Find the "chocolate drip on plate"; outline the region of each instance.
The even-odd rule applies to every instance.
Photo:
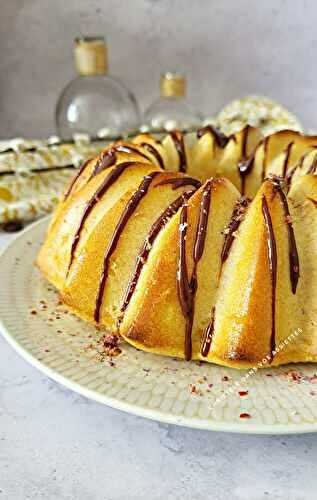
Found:
[[[287,227],[288,236],[289,252],[289,261],[290,277],[292,292],[294,295],[296,292],[297,286],[300,274],[299,273],[299,259],[296,242],[292,221],[286,196],[283,191],[280,182],[276,179],[274,179],[273,182],[276,190],[281,200],[285,216],[285,220]]]
[[[137,285],[142,270],[148,258],[151,249],[157,237],[168,222],[177,212],[184,203],[196,190],[192,190],[190,191],[186,191],[167,207],[153,224],[144,242],[136,259],[136,264],[125,294],[121,308],[121,315],[120,322],[122,321],[122,317],[130,302]]]
[[[164,170],[165,168],[164,162],[162,157],[158,150],[152,145],[148,143],[144,142],[140,145],[155,157],[160,167]]]
[[[156,187],[162,185],[166,185],[170,184],[174,187],[171,189],[175,190],[179,188],[184,186],[191,185],[195,187],[197,189],[201,186],[201,182],[195,178],[186,176],[187,177],[181,177],[171,178],[165,179],[156,184]]]
[[[85,206],[84,210],[74,237],[71,248],[70,259],[68,267],[68,273],[71,267],[74,257],[75,253],[85,221],[97,203],[111,186],[112,186],[122,173],[129,167],[136,164],[134,162],[125,162],[118,165],[113,169],[111,171],[103,181],[94,194]]]
[[[185,148],[183,135],[181,131],[175,130],[169,133],[170,136],[174,142],[176,150],[177,150],[179,158],[179,171],[185,173],[187,168],[187,161]]]
[[[227,259],[233,242],[235,237],[235,233],[238,229],[244,217],[246,211],[249,205],[250,201],[248,198],[242,197],[236,202],[236,204],[232,214],[231,219],[227,227],[224,232],[225,234],[224,241],[221,254],[221,267]]]
[[[179,235],[179,257],[177,277],[177,285],[181,308],[186,321],[185,336],[185,359],[190,361],[192,354],[192,330],[194,315],[195,297],[197,289],[197,265],[203,254],[207,229],[211,198],[211,181],[207,181],[203,189],[198,222],[196,232],[193,254],[194,265],[191,278],[189,281],[186,259],[186,246],[187,224],[187,205],[183,206],[180,216]]]
[[[110,258],[114,252],[116,248],[121,235],[129,220],[135,211],[142,199],[146,195],[153,180],[160,172],[153,172],[144,177],[140,185],[129,200],[122,213],[108,246],[104,256],[103,265],[96,301],[94,316],[95,321],[98,323],[100,318],[100,311],[105,288],[106,281],[108,276]]]
[[[201,354],[203,357],[207,357],[209,353],[212,341],[213,334],[214,332],[215,312],[215,307],[213,307],[211,315],[211,319],[207,327],[204,332],[202,344],[201,349]]]
[[[230,139],[231,138],[227,136],[223,133],[217,128],[211,125],[207,125],[197,131],[197,137],[198,139],[205,135],[206,133],[210,133],[214,138],[218,147],[222,148],[222,149],[226,146]]]
[[[266,228],[267,236],[267,247],[269,266],[271,281],[272,290],[271,295],[271,314],[272,318],[271,335],[270,343],[271,357],[271,362],[273,358],[273,353],[275,350],[275,340],[276,320],[275,316],[276,302],[276,292],[277,270],[277,250],[275,237],[273,227],[272,221],[267,201],[263,194],[262,201],[262,212]]]

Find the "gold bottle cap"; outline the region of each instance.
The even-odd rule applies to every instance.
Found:
[[[162,97],[184,97],[186,93],[186,81],[185,76],[179,73],[168,72],[161,75],[160,86],[160,93]]]
[[[108,69],[108,60],[107,47],[103,37],[82,37],[75,39],[75,47],[74,51],[76,68],[79,74],[87,76],[90,75],[96,75],[105,74]]]

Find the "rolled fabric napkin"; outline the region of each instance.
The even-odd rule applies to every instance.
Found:
[[[56,137],[46,141],[17,139],[0,144],[0,227],[9,230],[20,229],[24,223],[35,219],[52,211],[70,178],[74,175],[74,171],[80,167],[88,158],[93,157],[105,147],[109,141],[99,139],[79,138],[65,142],[58,142]]]

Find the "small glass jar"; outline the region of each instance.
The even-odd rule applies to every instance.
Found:
[[[138,106],[134,96],[119,79],[113,77],[108,74],[108,57],[107,46],[103,37],[76,38],[74,50],[75,62],[78,76],[66,85],[58,100],[56,108],[56,125],[58,134],[63,138],[67,138],[77,134],[87,134],[91,136],[101,135],[105,137],[110,137],[130,132],[138,127],[140,123],[140,115]]]
[[[187,101],[186,96],[186,79],[184,75],[174,72],[167,72],[161,75],[160,84],[160,97],[151,104],[145,112],[143,122],[141,129],[144,131],[151,130],[172,130],[176,128],[184,129],[197,128],[201,123],[201,118],[198,113],[192,110]]]

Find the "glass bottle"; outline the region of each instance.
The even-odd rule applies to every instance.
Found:
[[[86,37],[75,39],[74,55],[76,68],[79,75],[66,85],[59,98],[56,108],[56,125],[58,134],[63,138],[71,137],[75,134],[87,134],[91,136],[100,136],[110,137],[130,132],[138,127],[140,122],[140,115],[137,103],[131,92],[118,79],[108,75],[108,67],[107,46],[103,37]]]
[[[167,72],[161,75],[160,84],[160,97],[151,104],[144,114],[143,124],[141,128],[142,131],[155,130],[171,130],[176,128],[187,129],[199,127],[201,123],[201,117],[194,111],[189,106],[186,99],[186,80],[185,76],[179,73],[171,72]]]

